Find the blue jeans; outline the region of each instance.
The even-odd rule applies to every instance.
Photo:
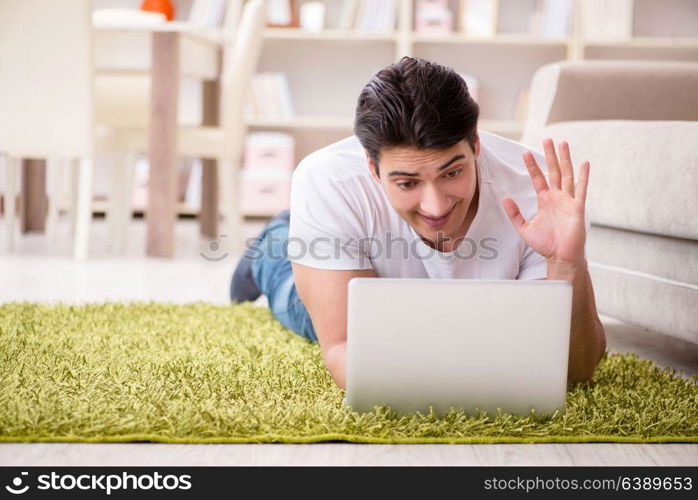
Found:
[[[273,316],[289,329],[310,341],[318,340],[310,317],[296,290],[291,264],[287,257],[289,225],[286,220],[277,218],[271,221],[261,234],[261,240],[255,244],[255,257],[252,261],[251,268],[252,277],[260,292],[266,296]]]

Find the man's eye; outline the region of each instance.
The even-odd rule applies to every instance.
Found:
[[[461,169],[456,169],[458,170],[454,170],[444,175],[446,176],[443,177],[449,178],[453,178],[457,176],[461,171]]]
[[[397,183],[398,187],[399,187],[402,189],[408,189],[414,186],[415,183],[416,185],[415,181],[407,181],[403,182]]]

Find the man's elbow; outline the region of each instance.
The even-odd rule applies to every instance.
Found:
[[[345,390],[346,360],[346,341],[342,341],[329,346],[322,346],[322,353],[325,364],[328,371],[334,380],[336,384],[340,389]]]
[[[607,346],[605,329],[597,315],[595,322],[598,342],[598,347],[596,361],[593,368],[595,368],[603,357],[606,351]]]
[[[595,347],[592,351],[591,359],[583,367],[579,367],[575,373],[569,373],[568,380],[569,383],[590,382],[593,378],[596,368],[606,352],[606,336],[604,328],[598,317],[595,322],[596,340]]]

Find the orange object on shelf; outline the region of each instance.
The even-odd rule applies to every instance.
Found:
[[[174,18],[174,6],[170,0],[143,0],[140,9],[144,11],[152,12],[161,13],[165,15],[168,21],[172,21]]]

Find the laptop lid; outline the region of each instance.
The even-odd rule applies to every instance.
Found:
[[[499,407],[504,412],[527,415],[534,409],[537,415],[552,414],[556,410],[564,412],[567,382],[572,296],[572,284],[565,281],[527,281],[501,280],[354,278],[349,283],[348,300],[346,402],[357,412],[372,412],[374,406],[389,406],[397,413],[428,412],[431,405],[437,414],[444,414],[452,407],[470,414],[486,410],[490,416],[496,416]]]

